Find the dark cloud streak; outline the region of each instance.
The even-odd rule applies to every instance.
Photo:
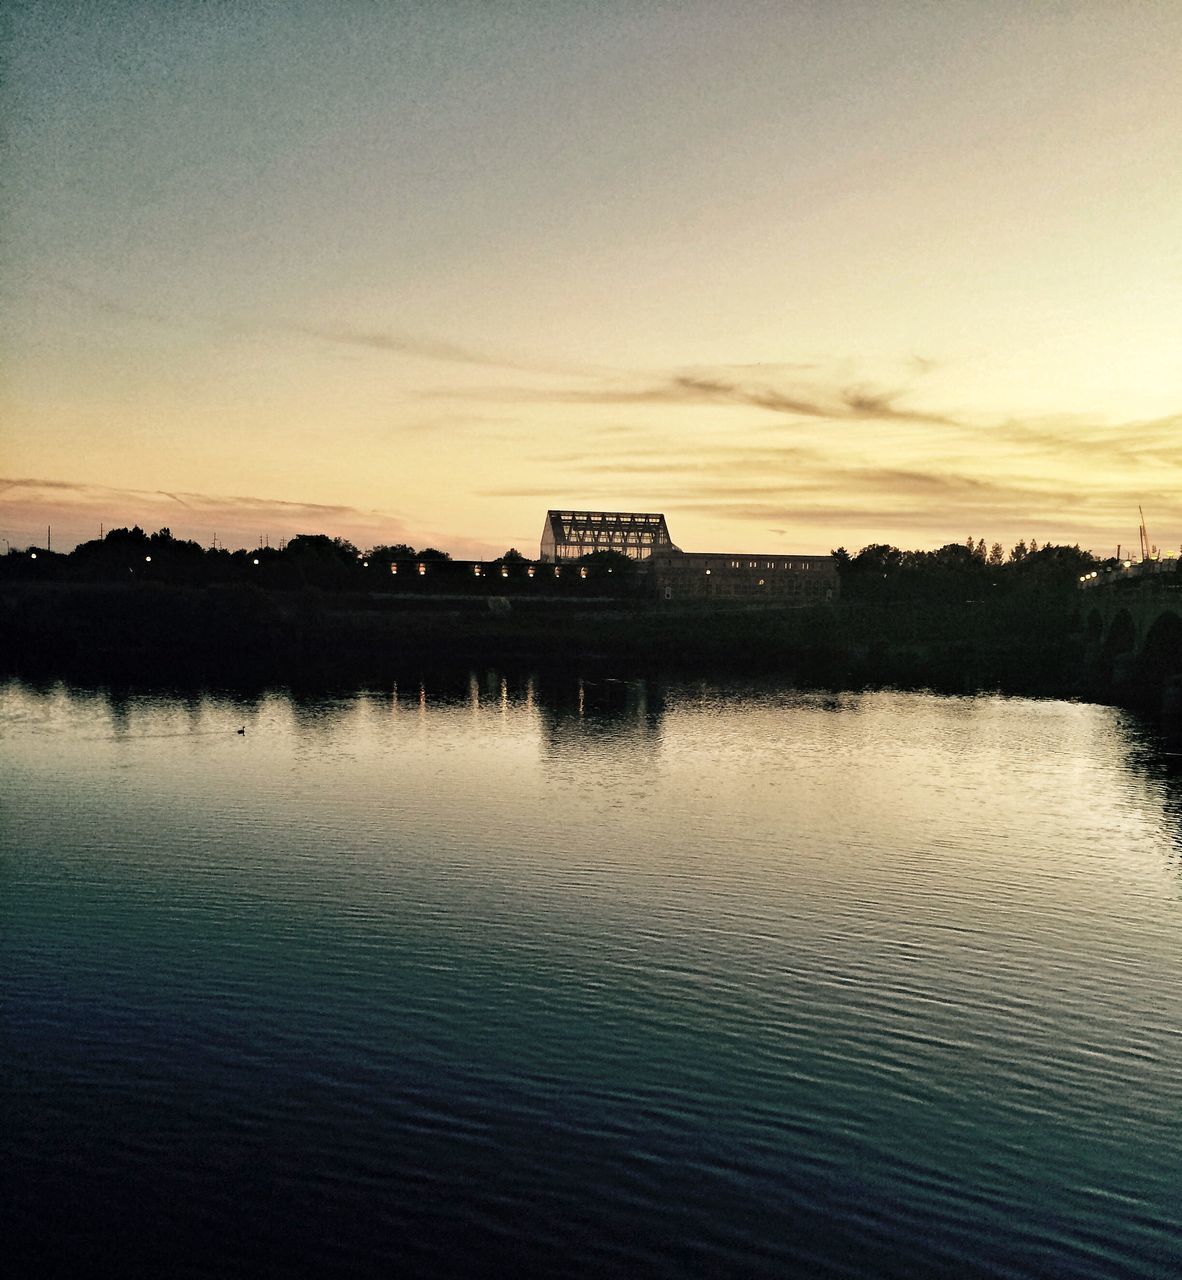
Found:
[[[949,428],[965,425],[953,417],[909,408],[897,404],[903,392],[875,390],[859,384],[830,389],[804,388],[798,390],[748,384],[711,374],[674,373],[646,386],[622,387],[606,385],[595,388],[488,388],[434,393],[444,396],[515,403],[550,403],[574,405],[663,405],[752,407],[795,418],[854,423],[863,421],[930,424]]]

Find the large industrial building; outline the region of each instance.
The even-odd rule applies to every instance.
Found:
[[[674,550],[664,516],[651,513],[625,513],[549,510],[547,514],[541,539],[540,556],[541,561],[556,563],[600,551],[615,551],[637,560],[645,560],[657,550]]]
[[[617,551],[643,563],[654,596],[663,601],[714,600],[814,604],[834,600],[840,587],[834,557],[778,553],[688,553],[673,545],[663,513],[582,512],[550,510],[547,515],[541,541],[540,559],[556,564],[598,551]]]

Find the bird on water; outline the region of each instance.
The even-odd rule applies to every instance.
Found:
[[[244,736],[245,734],[245,725],[237,730],[237,734]]]

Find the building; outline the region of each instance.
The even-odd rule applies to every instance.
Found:
[[[831,556],[813,556],[778,553],[688,553],[671,550],[653,553],[648,566],[654,594],[663,601],[696,600],[768,602],[806,605],[829,602],[837,598],[839,587],[836,560]]]
[[[816,604],[834,600],[840,589],[835,558],[779,553],[685,553],[672,543],[664,514],[549,510],[542,533],[540,560],[555,564],[605,550],[618,552],[644,563],[650,593],[660,600],[764,601],[782,603]]]
[[[540,559],[547,563],[576,558],[599,551],[613,551],[637,560],[645,560],[657,550],[675,550],[663,514],[549,510],[547,514],[541,540]]]

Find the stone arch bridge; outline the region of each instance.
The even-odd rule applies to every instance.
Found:
[[[1148,703],[1176,713],[1182,710],[1182,573],[1143,580],[1098,583],[1084,592],[1080,610],[1085,633],[1085,656],[1090,678],[1102,687],[1133,695]]]

